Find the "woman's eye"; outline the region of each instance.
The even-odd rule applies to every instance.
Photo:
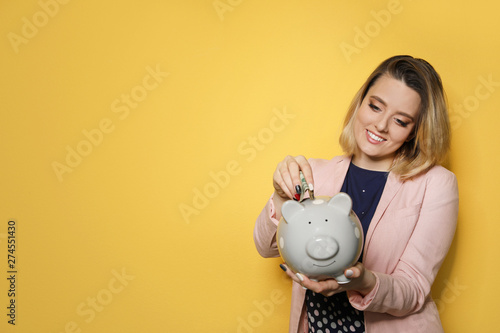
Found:
[[[404,122],[403,120],[395,118],[396,123],[401,126],[403,127],[407,127],[408,126],[408,122]]]
[[[371,103],[369,103],[369,106],[372,110],[377,111],[381,111],[381,109],[375,105]]]

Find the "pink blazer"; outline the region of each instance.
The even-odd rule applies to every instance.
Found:
[[[401,182],[397,176],[390,172],[380,201],[365,237],[364,252],[364,265],[375,273],[377,281],[374,290],[364,297],[355,292],[348,292],[349,301],[355,309],[364,311],[366,332],[371,333],[410,332],[423,332],[428,333],[443,332],[437,308],[430,294],[433,282],[453,240],[456,227],[458,208],[458,188],[455,175],[441,166],[435,166],[426,173],[410,181]],[[340,191],[350,163],[350,157],[340,156],[330,160],[310,159],[315,183],[315,194],[332,196]],[[275,213],[275,209],[271,198],[257,219],[254,231],[254,239],[258,252],[264,257],[279,257],[275,236],[278,222]],[[307,321],[304,302],[305,292],[299,284],[293,282],[289,332],[307,332]]]

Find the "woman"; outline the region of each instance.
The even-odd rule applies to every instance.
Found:
[[[316,195],[332,196],[340,191],[348,193],[353,200],[353,209],[361,220],[365,234],[365,241],[362,259],[355,266],[345,270],[344,274],[352,279],[350,283],[340,285],[333,279],[315,282],[280,265],[293,280],[290,332],[367,332],[371,333],[406,332],[443,332],[436,306],[431,297],[431,286],[448,251],[455,232],[458,210],[458,190],[455,175],[439,165],[449,148],[450,130],[444,93],[440,77],[428,62],[408,56],[395,56],[381,63],[370,76],[355,96],[348,111],[339,141],[346,155],[327,160],[288,156],[278,164],[273,176],[274,193],[257,220],[254,231],[254,240],[260,254],[265,257],[279,257],[275,236],[283,202],[301,195],[300,169]]]

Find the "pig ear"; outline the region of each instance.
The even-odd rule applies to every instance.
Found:
[[[341,192],[340,192],[329,200],[328,205],[331,206],[335,207],[344,213],[344,214],[349,215],[351,211],[352,207],[352,201],[349,195],[345,193]]]
[[[281,212],[285,222],[289,223],[293,218],[293,216],[302,211],[306,208],[301,204],[297,202],[292,200],[288,200],[282,205]]]

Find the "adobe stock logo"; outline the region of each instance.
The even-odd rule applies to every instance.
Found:
[[[464,291],[468,289],[469,286],[459,284],[458,279],[459,278],[455,278],[453,282],[446,280],[444,281],[446,288],[442,291],[440,297],[434,300],[438,310],[441,313],[443,313],[447,305],[452,303],[456,301],[458,297],[460,297]]]
[[[114,276],[109,279],[106,287],[101,289],[93,296],[86,297],[86,300],[77,305],[75,312],[78,316],[83,318],[83,321],[87,324],[89,324],[112,303],[116,296],[123,292],[130,282],[134,280],[135,276],[127,274],[127,273],[124,267],[120,271],[113,269],[110,273]],[[80,333],[84,331],[82,328],[82,324],[74,320],[72,320],[65,323],[63,331],[58,331],[61,333]]]
[[[464,119],[469,118],[472,114],[474,112],[478,110],[482,102],[490,98],[495,91],[500,87],[500,81],[494,81],[491,73],[487,77],[483,76],[478,76],[478,80],[479,82],[474,89],[474,93],[468,96],[463,99],[462,103],[456,104],[450,109],[450,121],[452,130],[458,129],[462,124]]]
[[[224,21],[224,16],[227,11],[231,12],[233,11],[235,7],[239,6],[243,1],[244,0],[226,0],[226,2],[225,2],[221,0],[217,0],[213,2],[213,6],[221,21]]]
[[[438,311],[441,316],[444,312],[446,306],[456,301],[469,286],[459,284],[458,280],[456,277],[453,282],[448,281],[450,280],[445,280],[444,283],[446,287],[441,293],[440,297],[434,300]],[[423,316],[419,313],[417,313],[409,316],[408,331],[418,333],[429,333],[429,327],[441,327],[441,322],[438,317],[434,316]]]
[[[90,129],[83,129],[81,132],[84,138],[82,139],[74,146],[66,145],[66,155],[63,163],[54,160],[51,165],[56,176],[61,183],[64,179],[63,176],[67,173],[72,173],[83,161],[87,157],[94,151],[94,149],[102,144],[106,136],[114,131],[116,127],[116,123],[111,118],[105,117],[100,120],[95,128]],[[121,94],[120,98],[116,98],[110,105],[111,111],[116,114],[119,120],[122,121],[129,117],[131,111],[137,109],[141,103],[148,97],[149,93],[158,88],[159,86],[170,73],[161,71],[159,63],[155,68],[148,66],[145,68],[146,72],[140,84],[135,86],[127,93]]]
[[[221,190],[227,188],[232,178],[240,174],[243,170],[243,166],[237,159],[232,159],[227,162],[224,170],[210,171],[208,174],[211,180],[200,186],[192,189],[192,194],[191,204],[183,203],[179,203],[179,210],[185,222],[189,224],[193,215],[200,215],[202,210],[206,209],[212,200],[220,194]],[[287,112],[286,107],[282,110],[276,109],[273,110],[273,115],[268,122],[268,126],[262,128],[254,135],[248,137],[237,145],[237,150],[238,154],[244,157],[246,162],[252,162],[257,157],[258,153],[266,148],[274,139],[276,134],[282,132],[290,122],[290,120],[297,116]]]
[[[270,295],[270,299],[261,301],[254,300],[253,305],[255,306],[255,310],[251,312],[246,316],[241,317],[240,315],[237,319],[238,323],[237,329],[237,333],[253,333],[255,329],[263,325],[265,321],[265,318],[268,318],[272,316],[275,310],[275,306],[283,304],[286,300],[286,297],[281,290],[277,289],[272,290]]]
[[[24,16],[21,19],[22,25],[20,29],[20,35],[14,32],[7,33],[7,37],[15,53],[19,54],[19,48],[21,44],[26,44],[38,35],[40,29],[46,26],[52,18],[53,18],[59,13],[60,5],[65,5],[69,3],[69,0],[40,0],[38,3],[40,10],[36,12],[32,15],[31,19]]]
[[[386,9],[382,9],[378,11],[371,10],[370,14],[373,19],[369,21],[365,24],[363,29],[357,26],[354,27],[355,35],[353,41],[353,45],[343,41],[339,46],[347,62],[350,63],[352,62],[351,56],[355,54],[360,54],[363,49],[369,46],[373,38],[375,38],[379,36],[383,28],[387,28],[391,22],[394,15],[400,14],[404,9],[399,0],[390,0],[387,4]]]

